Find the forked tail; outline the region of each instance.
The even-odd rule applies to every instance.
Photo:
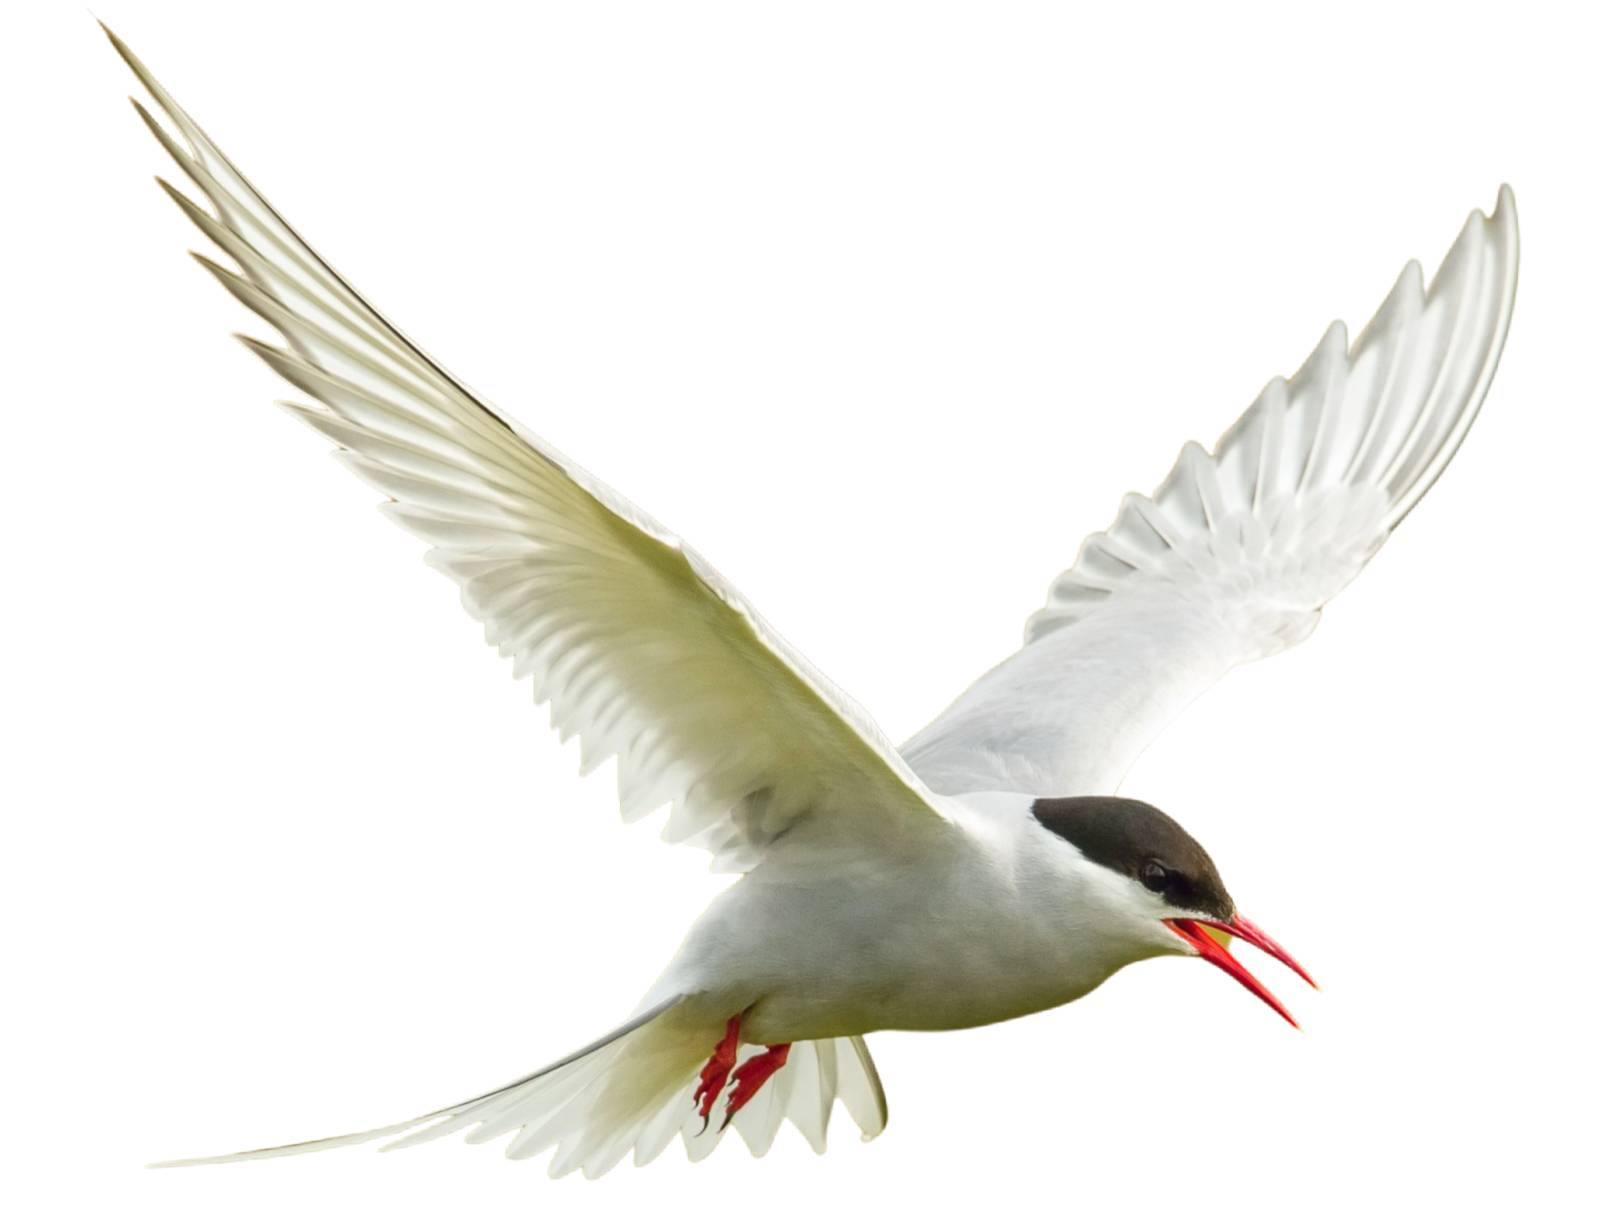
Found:
[[[655,1158],[679,1132],[692,1161],[714,1150],[725,1130],[703,1120],[694,1101],[698,1075],[714,1041],[707,1020],[683,1008],[686,1000],[678,996],[651,1008],[601,1039],[553,1064],[490,1093],[402,1122],[368,1131],[221,1156],[156,1163],[163,1167],[221,1163],[291,1155],[391,1138],[384,1150],[408,1146],[469,1129],[465,1139],[476,1144],[513,1133],[505,1154],[522,1160],[554,1148],[549,1174],[556,1177],[581,1169],[589,1179],[606,1173],[631,1151],[638,1166]],[[757,1157],[767,1152],[785,1118],[792,1121],[817,1153],[825,1150],[827,1125],[835,1099],[841,1100],[867,1140],[881,1132],[887,1117],[881,1084],[862,1037],[796,1042],[787,1062],[733,1118],[732,1124]],[[764,1050],[745,1045],[740,1060]]]

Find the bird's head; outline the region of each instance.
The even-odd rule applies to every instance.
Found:
[[[1238,911],[1206,850],[1163,811],[1138,800],[1109,797],[1041,798],[1032,805],[1032,816],[1049,831],[1074,846],[1080,859],[1101,870],[1104,912],[1135,948],[1133,959],[1162,954],[1197,955],[1230,975],[1294,1026],[1296,1021],[1274,995],[1230,953],[1220,934],[1238,938],[1285,964],[1311,985],[1315,984],[1294,958]]]

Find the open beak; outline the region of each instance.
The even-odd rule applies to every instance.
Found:
[[[1258,927],[1239,914],[1227,922],[1215,921],[1208,923],[1192,918],[1164,919],[1164,924],[1191,944],[1199,955],[1231,976],[1271,1008],[1294,1027],[1300,1026],[1277,998],[1252,974],[1241,965],[1222,942],[1215,938],[1209,929],[1221,932],[1242,940],[1280,961],[1317,990],[1317,985],[1300,964]]]

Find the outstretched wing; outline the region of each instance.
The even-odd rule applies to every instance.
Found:
[[[1295,376],[1273,380],[1209,453],[1196,443],[1186,445],[1170,474],[1150,497],[1127,496],[1112,527],[1085,540],[1073,566],[1054,581],[1046,605],[1029,619],[1024,648],[987,673],[902,749],[911,767],[937,792],[1010,791],[1048,796],[1111,792],[1156,732],[1232,667],[1286,649],[1311,633],[1323,605],[1350,582],[1441,473],[1474,420],[1500,356],[1511,313],[1517,274],[1518,236],[1512,195],[1506,185],[1490,218],[1474,212],[1427,290],[1413,261],[1350,351],[1344,326],[1334,324]]]
[[[721,869],[747,869],[786,831],[789,851],[915,834],[948,822],[869,717],[776,635],[739,594],[692,550],[602,484],[471,395],[370,306],[297,236],[109,29],[107,34],[185,145],[135,101],[149,128],[214,208],[211,214],[164,181],[162,185],[202,232],[237,264],[239,273],[197,257],[236,298],[282,333],[288,348],[245,342],[282,376],[318,403],[285,406],[340,446],[338,457],[387,496],[386,513],[432,545],[427,560],[460,585],[464,604],[519,676],[530,676],[563,736],[579,735],[584,770],[616,757],[623,815],[630,821],[672,802],[665,838],[707,847]]]

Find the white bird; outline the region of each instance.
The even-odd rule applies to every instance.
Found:
[[[1474,212],[1428,288],[1412,261],[1356,342],[1336,323],[1294,376],[1274,379],[1210,452],[1191,442],[1152,495],[1127,495],[1111,528],[1089,537],[1027,626],[1026,642],[901,748],[772,629],[728,582],[675,535],[468,391],[378,313],[288,226],[118,39],[108,33],[168,124],[135,107],[212,209],[162,186],[239,271],[199,260],[243,304],[283,334],[287,347],[244,342],[312,401],[284,405],[339,446],[337,457],[387,496],[384,512],[430,545],[427,561],[458,583],[464,604],[566,736],[579,734],[584,771],[615,759],[623,817],[634,821],[670,803],[664,838],[708,848],[718,868],[744,874],[707,909],[629,1019],[588,1046],[502,1088],[382,1129],[197,1161],[235,1161],[390,1138],[397,1147],[465,1130],[473,1142],[508,1135],[510,1158],[554,1150],[550,1173],[602,1174],[630,1152],[643,1164],[680,1133],[692,1158],[709,1153],[731,1122],[758,1155],[789,1118],[819,1151],[836,1098],[869,1137],[885,1126],[885,1098],[863,1036],[875,1030],[977,1027],[1077,1000],[1126,964],[1163,954],[1203,956],[1291,1018],[1214,933],[1237,936],[1302,973],[1296,962],[1238,912],[1205,851],[1160,810],[1113,795],[1132,761],[1167,721],[1232,667],[1288,648],[1312,632],[1322,606],[1356,575],[1444,469],[1473,421],[1501,354],[1515,293],[1518,242],[1512,195],[1503,187],[1490,218]]]

